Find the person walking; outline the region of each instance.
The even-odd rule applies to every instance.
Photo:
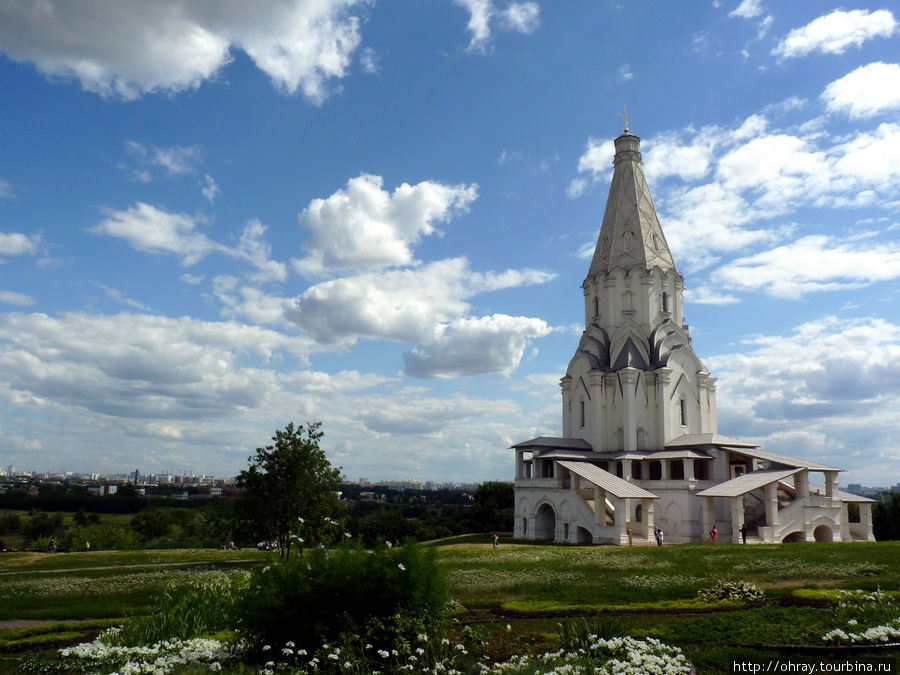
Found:
[[[495,532],[492,537],[492,541],[493,549],[495,550],[499,549],[499,534]]]
[[[715,544],[717,541],[718,535],[718,531],[716,526],[714,525],[710,533],[712,541]]]
[[[742,538],[743,544],[747,545],[747,529],[745,523],[742,523],[740,530],[739,529]]]

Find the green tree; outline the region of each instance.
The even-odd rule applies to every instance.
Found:
[[[478,532],[498,531],[505,532],[513,530],[514,494],[513,484],[509,482],[487,482],[480,484],[473,495],[470,510],[470,520],[473,531]]]
[[[880,541],[900,539],[900,492],[892,492],[888,495],[883,493],[878,502],[874,504],[872,509],[873,531],[875,538]]]
[[[283,430],[277,430],[272,445],[256,449],[256,455],[248,458],[250,466],[238,475],[236,482],[241,491],[238,506],[243,517],[251,523],[256,536],[267,540],[276,539],[281,556],[289,556],[295,530],[318,536],[332,522],[331,517],[337,509],[336,493],[343,479],[340,468],[332,467],[319,443],[324,434],[320,430],[321,423],[316,422],[294,427],[293,421]]]

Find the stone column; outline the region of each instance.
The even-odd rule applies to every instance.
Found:
[[[777,490],[778,483],[774,482],[765,486],[765,503],[766,525],[773,528],[779,525]]]
[[[714,497],[703,497],[702,510],[703,534],[701,541],[704,541],[708,534],[712,529],[715,523],[715,510]]]
[[[804,469],[794,475],[794,486],[797,492],[797,497],[803,499],[808,505],[809,489],[808,470]]]
[[[744,521],[743,504],[743,495],[739,495],[735,497],[730,497],[731,503],[731,510],[732,532],[731,541],[734,543],[740,543],[741,541],[740,528]]]
[[[624,408],[623,423],[624,445],[623,449],[627,452],[634,452],[637,448],[637,439],[636,434],[637,428],[635,416],[635,393],[634,391],[638,376],[638,371],[634,368],[628,367],[618,372],[622,383]]]
[[[605,504],[605,494],[597,485],[593,486],[594,502],[594,521],[596,526],[605,526],[605,513],[606,509]]]
[[[627,543],[627,531],[629,519],[629,514],[630,500],[626,498],[615,498],[613,501],[615,508],[614,519],[616,538],[619,543]]]
[[[663,459],[660,460],[661,470],[661,480],[670,480],[671,476],[671,470],[670,460]]]
[[[516,480],[524,478],[524,450],[516,450]]]
[[[628,481],[632,481],[632,460],[624,459],[626,460],[622,460],[623,468],[623,479]]]
[[[654,513],[654,499],[646,498],[641,498],[642,512],[642,522],[641,535],[647,542],[652,541],[655,526]]]
[[[687,458],[682,460],[684,469],[684,479],[687,481],[695,481],[694,464],[695,460],[691,458]]]
[[[869,501],[864,503],[859,503],[860,520],[860,524],[862,527],[865,540],[870,541],[875,541],[872,529],[872,524],[871,509],[872,505]]]
[[[839,499],[838,480],[838,473],[835,471],[824,471],[825,481],[825,495],[833,499]]]

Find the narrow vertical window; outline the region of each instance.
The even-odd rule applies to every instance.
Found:
[[[687,426],[687,407],[685,399],[680,399],[680,417],[682,426]]]
[[[585,424],[585,403],[582,399],[582,401],[580,401],[580,427],[584,428]]]
[[[595,317],[599,315],[599,300],[596,296],[593,301],[594,307],[594,315]]]
[[[666,292],[662,292],[662,311],[667,313],[668,309],[668,296]]]

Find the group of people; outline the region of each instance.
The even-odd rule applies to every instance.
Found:
[[[654,527],[654,532],[655,536],[658,546],[663,546],[664,542],[664,533],[662,529],[658,527]]]
[[[743,522],[739,530],[743,543],[746,544],[747,542],[747,530],[746,526]],[[718,532],[717,528],[714,524],[712,529],[709,533],[711,538],[712,543],[716,543],[718,539]]]

